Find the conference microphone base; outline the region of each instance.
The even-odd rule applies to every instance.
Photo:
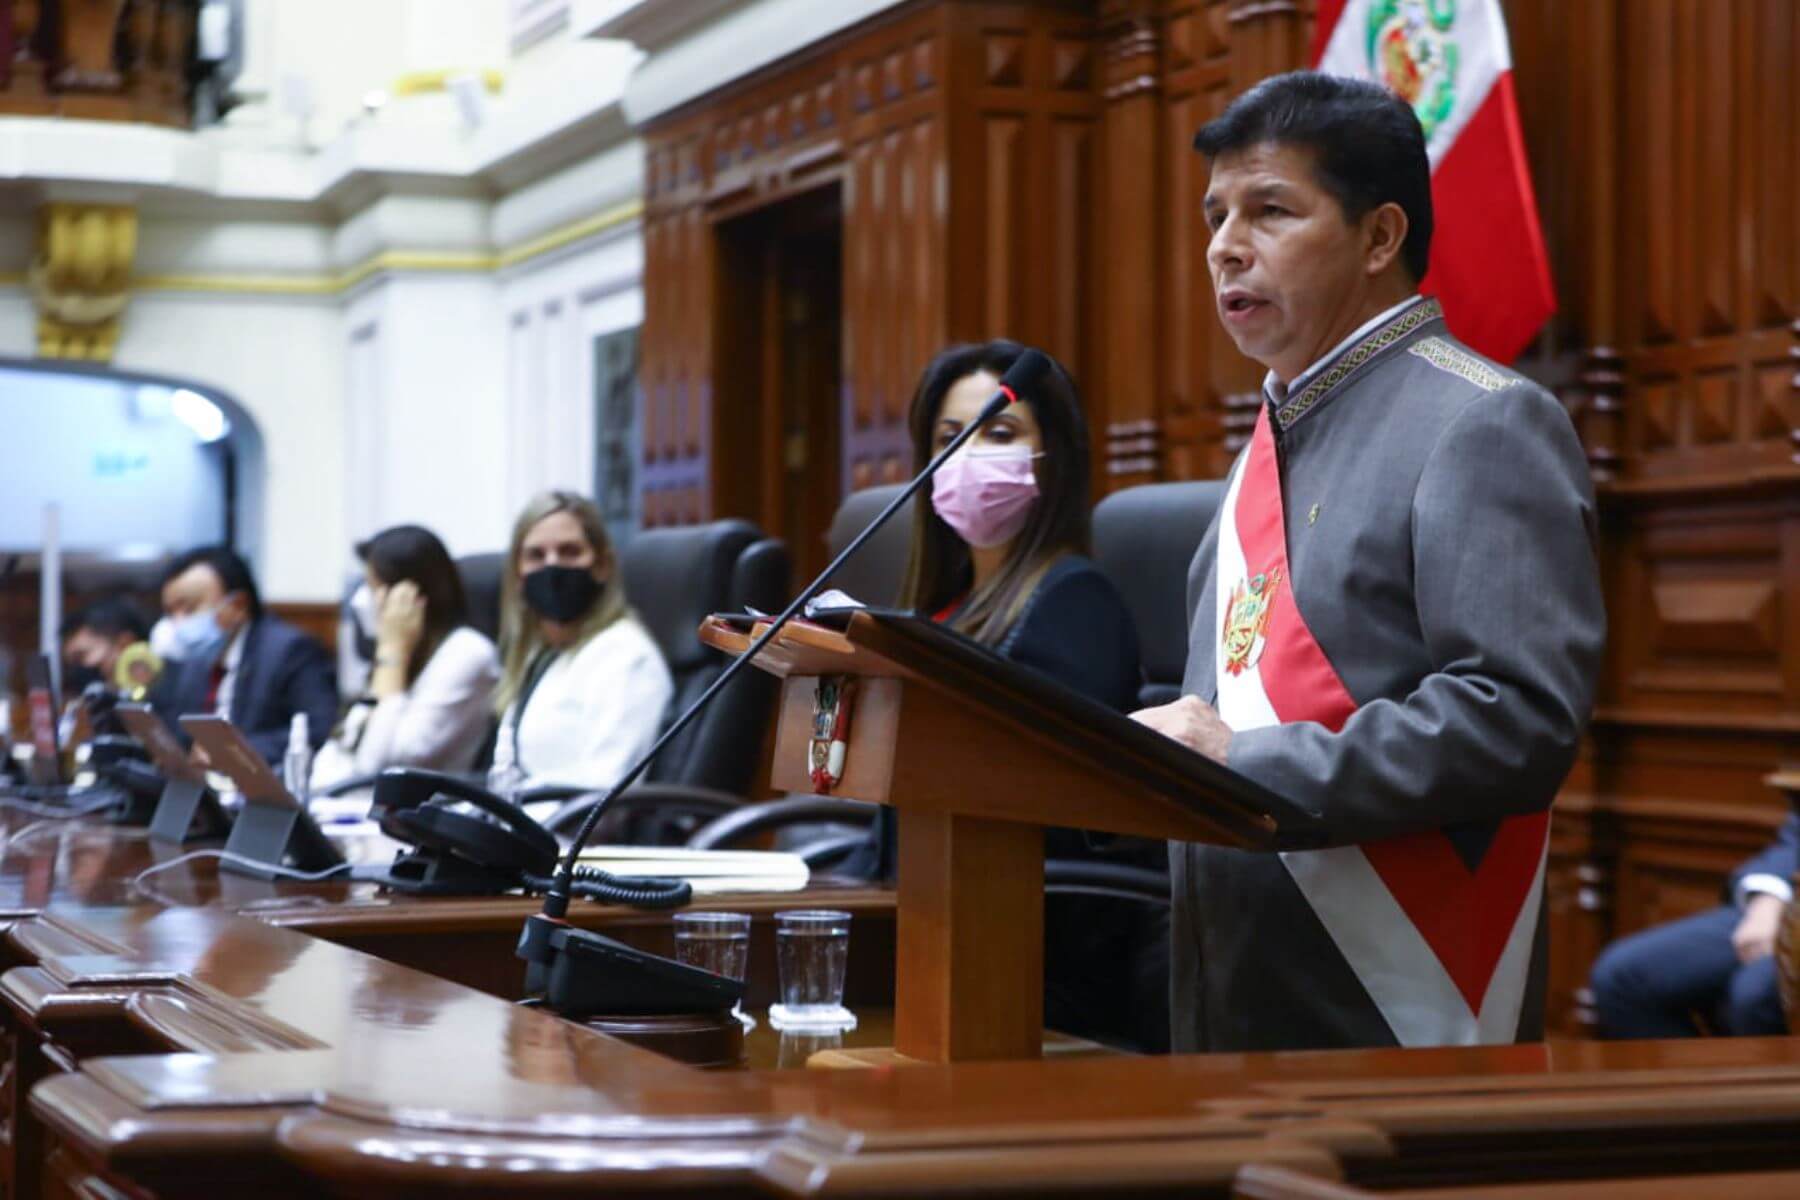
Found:
[[[729,1010],[742,999],[743,983],[643,951],[602,935],[539,914],[527,919],[516,953],[527,962],[525,993],[551,1012],[575,1020],[643,1015],[703,1014]]]

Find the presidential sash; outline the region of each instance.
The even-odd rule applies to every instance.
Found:
[[[1549,819],[1546,811],[1503,820],[1478,855],[1437,830],[1348,847],[1280,854],[1285,867],[1402,1046],[1514,1042],[1529,977],[1542,897]],[[1263,406],[1241,468],[1229,487],[1220,518],[1216,567],[1217,709],[1234,731],[1307,720],[1339,733],[1359,707],[1309,629],[1297,605],[1288,559],[1280,476],[1269,410]]]

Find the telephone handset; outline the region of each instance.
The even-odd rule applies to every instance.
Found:
[[[515,889],[537,892],[547,891],[561,850],[555,837],[515,804],[464,778],[428,769],[391,767],[377,775],[369,814],[389,837],[415,848],[398,855],[381,883],[396,890],[425,894],[495,894]],[[676,908],[689,902],[692,890],[687,881],[649,878],[623,880],[589,867],[577,873],[576,892],[603,901],[647,908]]]
[[[395,767],[378,774],[369,814],[389,837],[417,848],[416,852],[398,856],[386,882],[395,889],[428,893],[496,893],[523,886],[525,875],[546,876],[554,869],[559,849],[556,838],[518,807],[466,779],[438,771]]]

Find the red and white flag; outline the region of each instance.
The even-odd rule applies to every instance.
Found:
[[[1507,33],[1499,0],[1319,0],[1312,63],[1328,74],[1375,79],[1412,104],[1424,128],[1431,164],[1435,222],[1431,269],[1421,289],[1440,297],[1451,332],[1480,352],[1502,363],[1512,362],[1556,310],[1555,294],[1519,122]]]

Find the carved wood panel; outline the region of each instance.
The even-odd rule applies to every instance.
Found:
[[[1626,711],[1653,711],[1707,725],[1749,722],[1800,735],[1800,662],[1795,648],[1793,583],[1800,574],[1794,499],[1703,506],[1639,505],[1613,526],[1618,562],[1611,598],[1612,671],[1607,704]]]
[[[1624,127],[1619,218],[1633,252],[1624,263],[1622,327],[1628,379],[1636,402],[1627,406],[1625,449],[1638,475],[1674,485],[1699,478],[1742,479],[1746,472],[1792,468],[1794,415],[1791,323],[1800,315],[1800,139],[1800,91],[1791,68],[1800,52],[1800,16],[1789,2],[1761,0],[1722,5],[1701,0],[1644,0],[1619,9]]]
[[[1165,18],[1166,55],[1163,115],[1165,172],[1169,183],[1164,192],[1166,304],[1160,333],[1168,377],[1162,414],[1165,477],[1177,479],[1220,477],[1248,439],[1254,423],[1262,371],[1238,352],[1219,324],[1205,255],[1208,238],[1200,213],[1210,171],[1205,159],[1192,149],[1192,137],[1203,124],[1217,116],[1238,92],[1241,70],[1234,60],[1234,34],[1247,29],[1241,9],[1222,0],[1182,0],[1169,6]]]

